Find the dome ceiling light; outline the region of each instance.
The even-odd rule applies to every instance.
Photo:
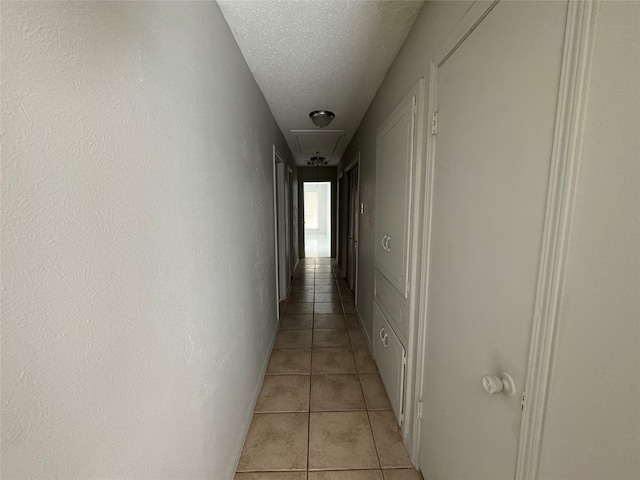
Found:
[[[312,120],[314,124],[321,128],[323,128],[330,124],[335,117],[335,113],[325,110],[318,110],[316,111],[312,111],[309,115]]]

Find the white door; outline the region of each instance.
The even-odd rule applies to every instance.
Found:
[[[377,135],[376,216],[375,266],[406,299],[408,293],[408,262],[409,242],[410,188],[414,151],[413,147],[416,97],[411,96],[403,101],[381,126]]]
[[[378,306],[374,302],[374,332],[372,340],[373,348],[373,354],[382,380],[388,395],[396,419],[400,425],[403,418],[404,390],[404,382],[406,359],[406,351],[387,319]]]
[[[348,230],[349,248],[348,282],[352,291],[356,292],[358,247],[359,223],[359,167],[357,166],[349,172],[349,180],[350,184],[349,193],[349,232]]]
[[[438,121],[435,145],[425,357],[422,398],[423,402],[419,463],[425,479],[513,479],[515,471],[521,419],[521,406],[541,246],[567,6],[566,2],[500,2],[437,69],[437,99]],[[496,375],[504,369],[514,378],[516,387],[512,397],[502,393],[488,394],[483,387],[483,375]]]

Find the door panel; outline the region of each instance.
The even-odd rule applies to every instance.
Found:
[[[415,97],[411,97],[386,121],[377,137],[376,227],[375,254],[377,268],[403,296],[407,295],[406,288],[408,265],[409,211],[411,173],[413,157],[413,138],[414,118],[413,113]]]
[[[388,321],[378,306],[374,303],[374,324],[373,347],[373,353],[381,378],[386,390],[396,418],[399,423],[403,407],[404,379],[406,353],[402,344],[394,332]]]
[[[435,148],[427,321],[427,337],[423,384],[423,414],[419,463],[426,479],[509,479],[514,477],[521,418],[521,405],[540,254],[567,6],[565,2],[500,2],[441,66],[437,71],[438,127]],[[504,369],[515,379],[516,389],[513,396],[486,393],[481,380],[484,374],[496,375]]]

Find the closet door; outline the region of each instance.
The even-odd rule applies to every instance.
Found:
[[[416,96],[410,96],[390,116],[379,129],[377,137],[376,224],[376,267],[395,288],[406,298],[408,294],[408,266],[410,202],[410,190],[414,151],[413,146]]]
[[[406,361],[406,352],[402,344],[396,335],[388,320],[377,305],[374,302],[374,333],[372,341],[373,347],[373,353],[381,378],[386,390],[395,416],[400,425],[403,419],[404,381]]]

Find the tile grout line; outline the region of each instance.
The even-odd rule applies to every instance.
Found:
[[[311,412],[311,390],[312,386],[313,374],[313,354],[314,350],[313,343],[314,332],[315,322],[315,280],[316,270],[315,259],[314,261],[314,273],[313,292],[312,315],[312,321],[311,328],[312,326],[311,337],[311,355],[310,362],[309,381],[310,379],[309,388],[309,409],[308,414],[307,437],[307,460],[305,476],[308,480],[309,473],[310,459],[310,434]]]

